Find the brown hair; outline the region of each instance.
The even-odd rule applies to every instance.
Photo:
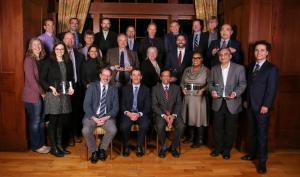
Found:
[[[39,38],[32,38],[29,43],[29,45],[26,53],[26,57],[30,57],[35,59],[38,60],[39,60],[43,59],[46,55],[46,54],[43,43],[42,42]],[[36,57],[33,52],[32,45],[34,41],[36,41],[40,42],[41,46],[41,53],[40,51],[39,57]]]

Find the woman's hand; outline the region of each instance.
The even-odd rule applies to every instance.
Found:
[[[69,95],[73,95],[74,93],[74,89],[73,88],[69,88],[67,94]]]
[[[187,93],[187,89],[185,88],[183,89],[182,90],[183,94],[186,95]]]
[[[51,91],[52,89],[52,94],[55,96],[59,96],[59,94],[56,89],[55,87],[50,86]]]

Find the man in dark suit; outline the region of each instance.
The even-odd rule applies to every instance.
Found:
[[[106,54],[108,49],[117,47],[117,35],[115,32],[111,31],[110,32],[110,28],[111,24],[109,19],[107,18],[103,18],[101,22],[101,31],[95,34],[95,43],[102,52],[104,59],[106,56]]]
[[[92,153],[91,158],[91,163],[96,163],[99,159],[103,161],[105,160],[107,156],[106,152],[109,145],[115,136],[117,132],[116,123],[115,119],[118,113],[119,109],[119,104],[118,93],[117,89],[113,86],[109,84],[112,77],[112,71],[108,68],[103,68],[99,74],[100,78],[100,83],[99,81],[91,83],[86,92],[84,103],[84,111],[85,113],[83,121],[83,126],[82,133],[86,141],[88,148],[88,152]],[[98,151],[97,148],[96,141],[94,135],[94,131],[98,126],[102,127],[106,131],[99,146]]]
[[[268,55],[271,50],[271,44],[266,41],[257,41],[255,44],[255,49],[254,54],[256,61],[250,64],[248,68],[248,75],[247,102],[246,101],[248,120],[249,144],[250,146],[249,153],[241,158],[243,160],[253,160],[258,157],[257,173],[267,173],[266,165],[268,150],[268,131],[269,121],[273,104],[276,94],[277,90],[278,78],[278,68],[268,61],[267,60]]]
[[[163,65],[164,65],[165,61],[164,60],[165,53],[164,44],[162,40],[160,38],[156,37],[157,27],[155,23],[150,23],[148,26],[147,30],[148,34],[147,37],[141,40],[141,43],[139,51],[141,57],[143,57],[139,60],[143,61],[146,60],[147,56],[147,51],[149,47],[156,47],[158,51],[157,62]]]
[[[206,33],[202,32],[203,28],[203,20],[198,19],[194,19],[196,20],[193,20],[193,24],[192,28],[193,32],[189,37],[188,40],[188,44],[189,48],[193,51],[197,51],[201,52],[201,53],[204,57],[204,63],[206,67],[207,65],[207,60],[206,55],[208,43],[208,37]]]
[[[139,68],[139,62],[138,57],[136,52],[127,49],[127,36],[124,34],[120,34],[117,39],[118,43],[118,47],[116,48],[109,49],[107,53],[106,60],[107,63],[113,71],[112,77],[112,83],[119,88],[126,85],[127,84],[129,80],[130,72],[135,68]]]
[[[130,77],[132,82],[124,87],[123,87],[122,91],[122,95],[121,114],[122,112],[120,127],[123,137],[123,143],[124,147],[123,154],[125,157],[129,156],[130,150],[129,145],[131,126],[136,123],[139,127],[137,134],[137,144],[136,153],[137,157],[142,157],[144,154],[143,149],[144,139],[148,129],[150,122],[149,118],[149,114],[151,110],[151,104],[150,89],[145,86],[141,84],[142,75],[140,70],[137,69],[133,69]]]
[[[226,160],[230,159],[230,154],[235,138],[236,131],[238,124],[238,115],[242,110],[242,101],[241,94],[245,91],[247,83],[246,82],[245,70],[243,66],[230,61],[232,57],[231,52],[229,48],[223,48],[218,53],[221,64],[212,67],[210,75],[208,79],[208,87],[210,92],[213,99],[212,103],[213,117],[213,150],[210,155],[215,157],[222,153],[224,159]]]
[[[220,33],[221,37],[221,39],[216,40],[211,42],[211,43],[207,52],[207,56],[210,61],[210,63],[211,67],[212,67],[220,63],[218,56],[218,51],[221,49],[225,48],[229,48],[232,55],[232,57],[231,61],[238,64],[243,64],[241,53],[240,42],[237,41],[233,39],[231,39],[233,32],[231,25],[227,24],[224,24],[221,29]]]
[[[204,33],[207,35],[208,39],[208,46],[206,47],[209,47],[212,41],[217,40],[219,38],[218,25],[218,20],[216,16],[213,16],[209,17],[209,18],[207,22],[207,28],[208,26],[207,32]]]
[[[126,30],[126,35],[128,39],[128,43],[127,48],[130,50],[137,52],[139,51],[139,47],[140,45],[139,43],[135,38],[136,33],[135,28],[134,26],[128,26]]]
[[[170,32],[165,35],[164,40],[164,45],[165,53],[168,53],[174,50],[176,50],[177,45],[176,44],[176,39],[179,34],[180,26],[178,22],[178,21],[173,20],[170,24],[170,27],[169,28]]]
[[[154,115],[155,125],[161,147],[161,149],[159,153],[159,157],[165,158],[168,150],[171,152],[172,156],[178,158],[180,155],[178,151],[176,150],[179,145],[180,137],[184,129],[184,124],[181,115],[182,101],[180,88],[177,85],[170,83],[171,77],[171,73],[168,69],[161,72],[160,80],[161,78],[162,83],[158,83],[157,85],[152,88],[152,107]],[[174,127],[174,135],[173,140],[171,146],[167,149],[165,142],[166,138],[166,126],[170,128]]]
[[[74,36],[74,48],[78,49],[82,47],[83,45],[83,40],[82,36],[79,32],[79,19],[75,17],[71,17],[73,18],[70,18],[69,23],[69,30],[68,32],[71,32]],[[64,36],[67,32],[63,32],[58,34],[58,37],[62,42],[64,38]]]
[[[72,136],[68,138],[74,138],[75,136],[75,141],[77,142],[81,142],[80,138],[81,136],[82,121],[83,113],[82,104],[83,106],[84,93],[82,84],[81,79],[81,68],[84,61],[84,55],[81,54],[75,47],[75,38],[73,33],[69,32],[68,32],[66,33],[65,33],[63,41],[67,48],[70,60],[72,61],[73,68],[74,84],[73,82],[74,93],[71,98],[72,104],[72,113],[67,125],[68,125],[71,132],[70,131],[70,136]],[[74,145],[74,141],[70,141],[71,145]]]
[[[176,44],[177,46],[175,50],[171,50],[167,55],[166,63],[165,68],[166,68],[172,71],[172,76],[171,81],[172,83],[176,83],[178,85],[180,84],[181,78],[183,72],[186,67],[191,66],[191,53],[186,44],[186,39],[185,35],[181,34],[177,36],[176,40]]]

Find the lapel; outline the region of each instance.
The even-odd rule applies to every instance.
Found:
[[[132,52],[131,51],[126,49],[128,57],[129,62],[132,67],[133,65],[133,59]]]
[[[96,86],[96,97],[97,103],[96,103],[98,108],[99,104],[100,106],[100,102],[101,98],[100,99],[101,94],[102,90],[101,92],[100,82],[98,82]]]
[[[254,77],[254,81],[256,78],[260,78],[259,75],[261,75],[266,69],[269,63],[267,60],[266,60],[261,67],[256,75],[256,77]],[[255,67],[256,61],[253,66],[252,65],[250,72],[251,72],[251,76],[252,75],[254,67]]]
[[[224,87],[224,85],[222,73],[221,65],[217,65],[216,70],[217,74],[217,78],[221,79],[220,80],[220,82],[222,85],[220,86]]]
[[[234,77],[233,78],[234,70],[235,68],[234,63],[230,62],[230,65],[227,78],[226,82],[226,86],[229,82],[231,78],[232,80]]]

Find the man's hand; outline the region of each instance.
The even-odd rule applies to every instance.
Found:
[[[187,93],[187,89],[183,88],[185,89],[182,89],[183,94],[186,95]]]
[[[234,99],[236,97],[236,93],[234,92],[233,92],[228,96],[226,96],[226,99]]]
[[[216,91],[212,91],[211,94],[212,98],[217,99],[221,97],[217,94],[217,92]]]
[[[260,112],[261,114],[265,114],[268,113],[268,107],[264,106],[262,106]]]
[[[130,72],[134,69],[133,68],[132,66],[127,66],[129,67],[125,67],[124,70],[124,71],[129,72]]]
[[[170,80],[170,82],[176,82],[177,80],[177,78],[173,76],[172,76]]]
[[[213,56],[216,55],[216,54],[219,50],[219,48],[215,48],[212,50],[212,54]]]
[[[229,47],[229,49],[231,53],[235,53],[237,50],[235,48]]]

